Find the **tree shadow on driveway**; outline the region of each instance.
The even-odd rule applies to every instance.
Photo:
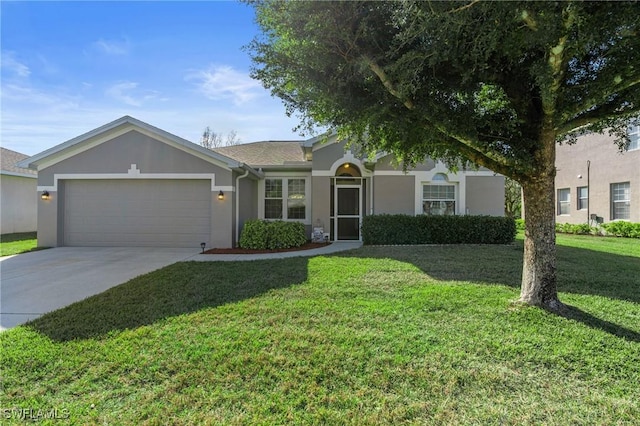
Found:
[[[98,338],[114,331],[129,329],[151,324],[163,319],[253,298],[272,290],[293,286],[306,281],[308,259],[301,257],[282,260],[263,260],[243,262],[180,262],[138,277],[104,292],[45,315],[24,325],[57,341],[67,341],[77,339]]]

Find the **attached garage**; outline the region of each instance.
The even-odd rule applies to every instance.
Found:
[[[70,180],[65,183],[64,200],[64,246],[118,246],[191,247],[198,248],[201,242],[208,242],[210,238],[212,218],[211,211],[211,184],[210,180],[127,179],[116,179],[112,180]]]
[[[37,211],[38,233],[38,245],[42,247],[72,246],[187,247],[199,253],[202,242],[208,247],[230,247],[234,245],[237,220],[235,181],[243,177],[260,178],[260,173],[245,164],[210,150],[131,117],[126,116],[67,141],[22,162],[27,167],[38,172],[38,206]]]

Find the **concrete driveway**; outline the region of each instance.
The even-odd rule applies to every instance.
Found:
[[[104,291],[138,276],[177,262],[188,259],[198,254],[198,249],[170,248],[112,248],[61,247],[0,258],[0,331],[10,328],[36,318],[47,312],[55,310]]]

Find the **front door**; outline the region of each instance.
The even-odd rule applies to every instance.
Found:
[[[335,226],[334,233],[336,240],[360,240],[361,211],[360,206],[362,205],[361,194],[361,187],[353,185],[341,186],[336,184],[334,194],[336,214],[334,226]]]

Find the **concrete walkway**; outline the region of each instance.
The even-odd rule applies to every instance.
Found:
[[[335,242],[329,245],[315,249],[275,253],[251,254],[220,254],[216,255],[204,254],[199,254],[188,259],[190,261],[244,261],[266,259],[277,259],[295,257],[307,257],[330,254],[358,248],[362,246],[362,242],[340,241],[342,242]]]
[[[260,254],[206,255],[198,254],[198,249],[162,248],[76,247],[61,247],[0,258],[0,331],[7,329],[34,319],[45,313],[58,309],[107,290],[138,276],[180,261],[245,261],[263,259],[324,255],[360,247],[361,242],[339,242],[316,249],[291,252]]]

